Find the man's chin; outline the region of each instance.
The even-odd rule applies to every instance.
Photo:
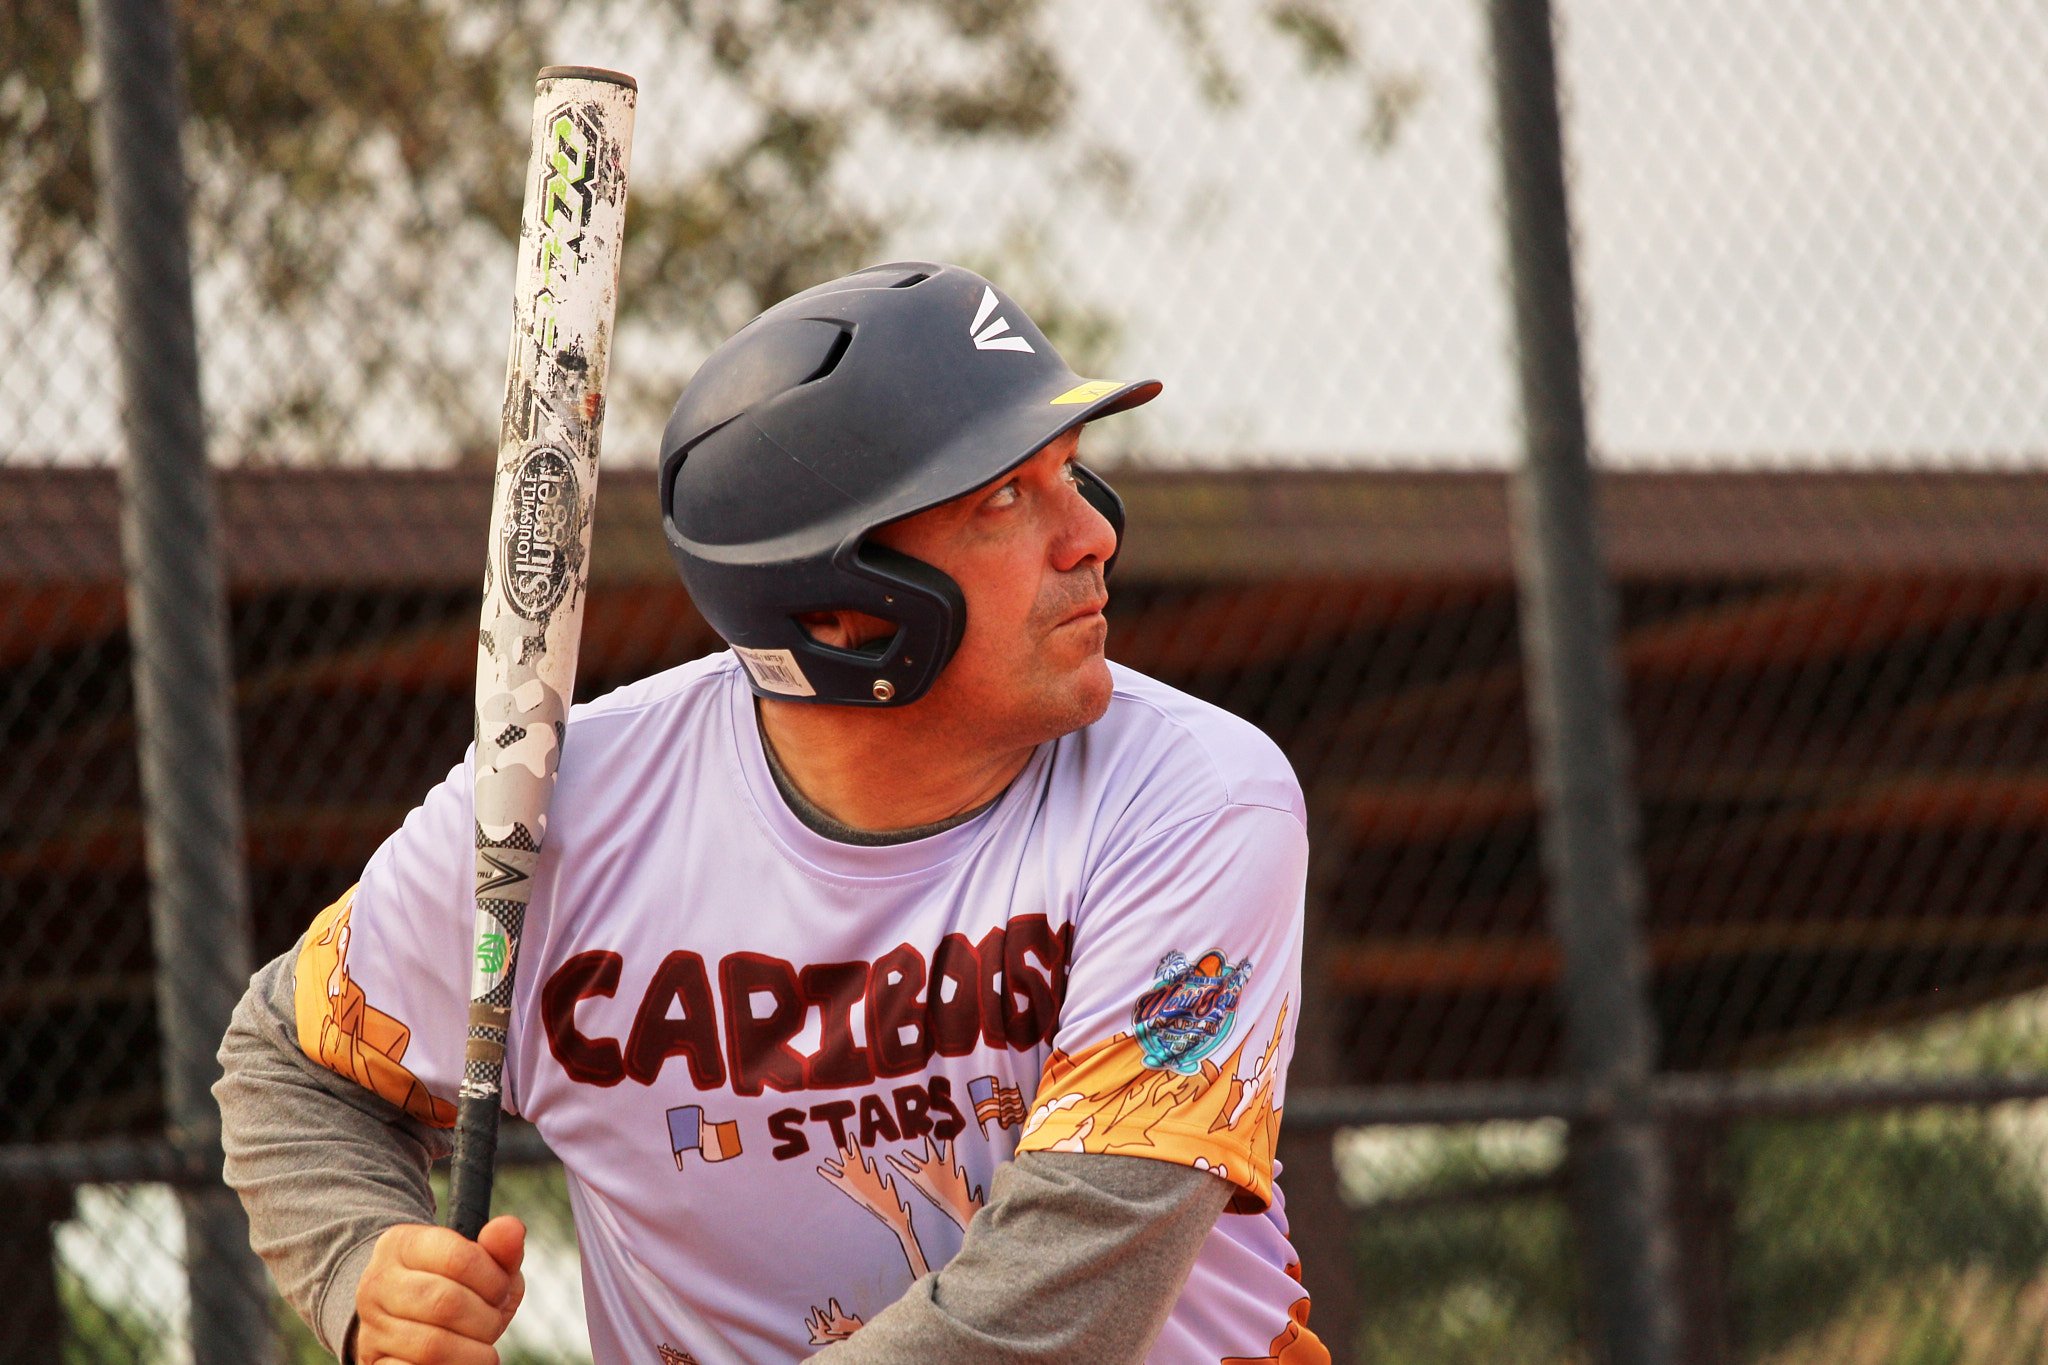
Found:
[[[1099,654],[1055,669],[1042,657],[1027,662],[1010,674],[1011,681],[1003,687],[980,685],[948,689],[944,675],[930,698],[938,702],[944,689],[944,710],[969,732],[1003,744],[1036,745],[1073,732],[1100,720],[1110,706],[1115,685],[1105,658]]]
[[[1065,683],[1065,715],[1061,718],[1067,722],[1058,733],[1065,734],[1094,723],[1105,715],[1113,699],[1114,683],[1105,658],[1098,655],[1079,666]]]

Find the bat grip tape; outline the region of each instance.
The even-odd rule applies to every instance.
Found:
[[[500,1111],[500,1097],[494,1093],[487,1095],[463,1095],[459,1097],[446,1226],[473,1242],[490,1215]]]

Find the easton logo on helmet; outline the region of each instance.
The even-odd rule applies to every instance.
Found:
[[[977,349],[986,350],[996,349],[1035,353],[1034,349],[1025,338],[1011,333],[1007,318],[999,315],[989,322],[989,315],[998,307],[998,299],[991,287],[985,285],[978,308],[968,330]]]

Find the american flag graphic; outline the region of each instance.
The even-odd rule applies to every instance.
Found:
[[[1026,1116],[1020,1088],[1002,1085],[994,1076],[972,1078],[968,1086],[968,1095],[973,1105],[974,1113],[984,1136],[991,1121],[1005,1128],[1021,1126]]]

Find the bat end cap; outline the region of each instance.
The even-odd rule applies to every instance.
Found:
[[[636,92],[638,88],[636,79],[624,73],[601,68],[571,65],[555,65],[542,68],[535,79],[539,82],[554,79],[581,79],[615,84]]]

